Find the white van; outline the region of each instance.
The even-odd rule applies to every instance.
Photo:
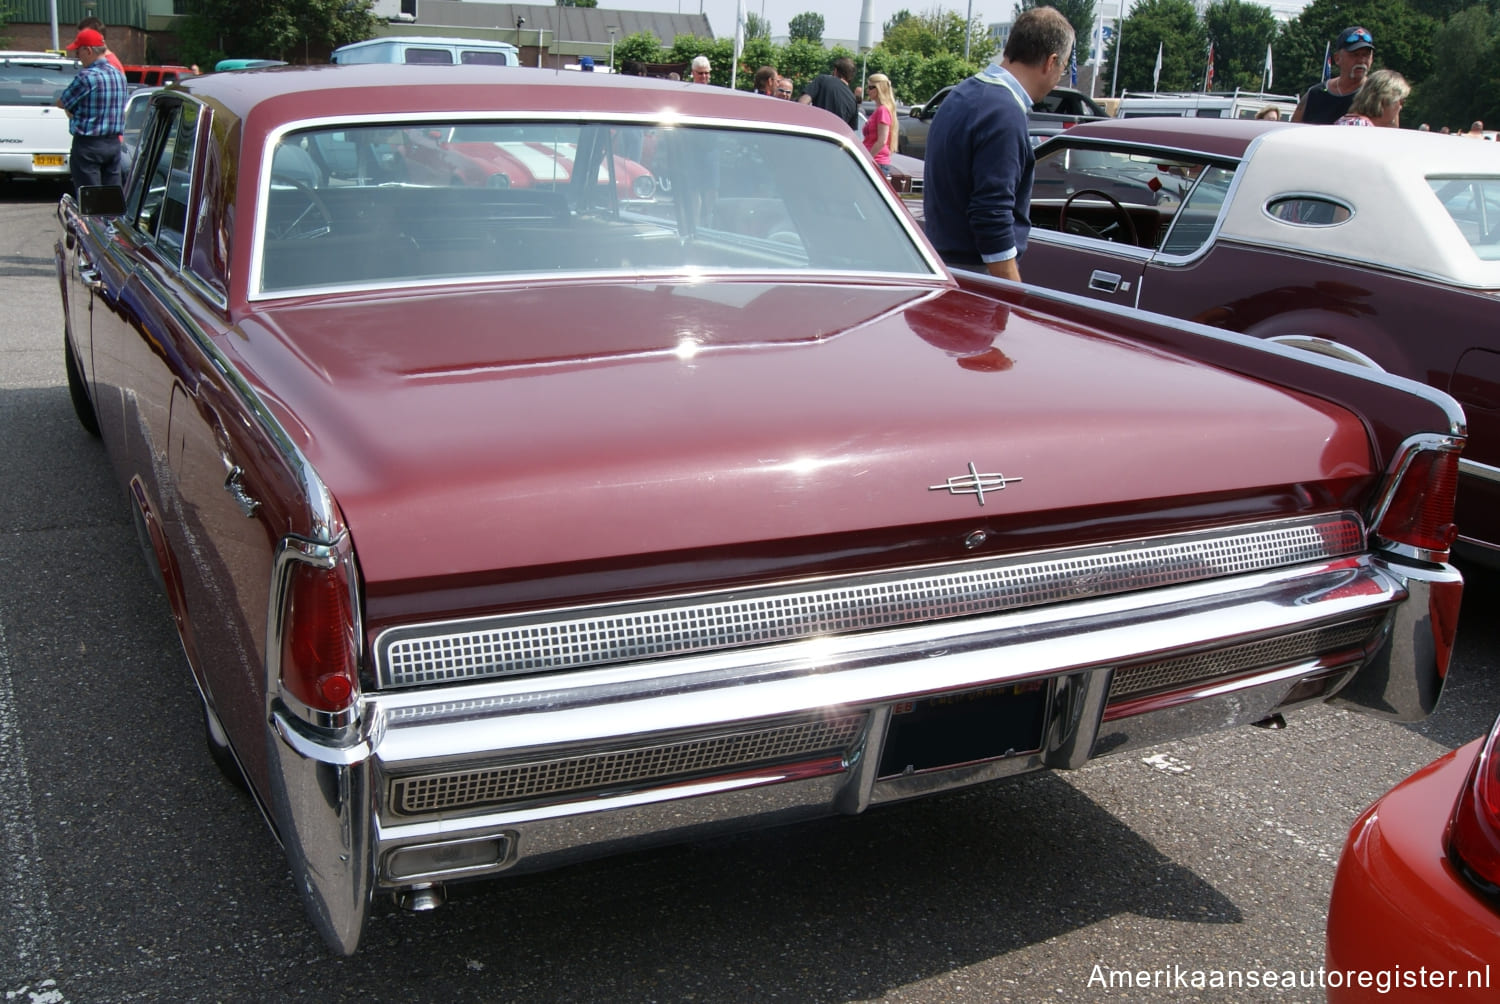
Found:
[[[1289,120],[1299,103],[1296,97],[1255,92],[1169,93],[1142,94],[1125,91],[1120,97],[1115,117],[1122,118],[1161,117],[1191,117],[1253,119],[1266,107],[1273,106],[1277,108],[1282,120]]]
[[[374,63],[520,65],[519,52],[516,46],[506,42],[478,39],[416,36],[387,36],[350,44],[334,50],[331,59],[336,64]]]
[[[71,144],[67,114],[54,103],[82,66],[77,60],[42,52],[16,52],[0,51],[0,180],[16,174],[67,179],[70,172],[68,160]]]

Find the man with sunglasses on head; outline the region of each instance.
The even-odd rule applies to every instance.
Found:
[[[1292,117],[1292,121],[1314,124],[1332,124],[1348,113],[1355,94],[1363,83],[1373,64],[1373,37],[1367,28],[1352,26],[1341,31],[1332,44],[1332,60],[1339,74],[1309,89],[1302,98]]]

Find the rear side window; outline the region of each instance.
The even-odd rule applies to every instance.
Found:
[[[460,53],[461,62],[465,64],[482,65],[508,65],[507,55],[504,51],[490,50],[465,50]]]
[[[1500,177],[1436,177],[1427,179],[1429,185],[1478,258],[1488,261],[1500,260]]]
[[[404,61],[408,64],[452,64],[454,60],[452,53],[445,49],[421,48],[408,47],[404,53]]]
[[[17,106],[52,106],[81,68],[77,62],[59,60],[30,63],[5,60],[0,62],[0,105]]]
[[[1338,225],[1352,218],[1353,212],[1349,206],[1328,198],[1309,195],[1291,195],[1274,199],[1267,203],[1265,212],[1274,219],[1298,226],[1317,227]]]

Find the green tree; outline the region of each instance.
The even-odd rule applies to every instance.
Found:
[[[895,20],[886,29],[881,46],[893,52],[913,52],[929,58],[945,53],[960,57],[964,55],[966,38],[968,43],[970,61],[983,65],[995,51],[995,43],[979,18],[967,23],[956,11],[935,9],[921,15],[906,15]]]
[[[563,7],[596,8],[598,5],[598,0],[555,0],[555,6]]]
[[[1416,86],[1402,113],[1402,124],[1409,127],[1425,121],[1436,131],[1443,126],[1467,128],[1472,121],[1480,118],[1492,127],[1500,85],[1500,18],[1481,5],[1475,5],[1451,16],[1434,34],[1434,44],[1444,57],[1437,69]]]
[[[1160,51],[1162,66],[1158,88],[1162,91],[1200,90],[1206,63],[1207,36],[1191,0],[1144,0],[1129,13],[1109,47],[1110,66],[1119,58],[1118,82],[1121,91],[1152,91],[1155,62]]]
[[[770,39],[772,33],[770,21],[755,13],[747,13],[745,23],[745,36],[746,40],[762,38]]]
[[[1019,5],[1019,10],[1027,10],[1041,5],[1052,6],[1062,13],[1072,26],[1075,33],[1075,43],[1080,54],[1079,63],[1084,62],[1087,57],[1088,49],[1096,18],[1096,0],[1051,0],[1051,2],[1039,2],[1039,0],[1023,0]]]
[[[334,47],[375,37],[378,21],[371,12],[369,0],[264,0],[250,5],[239,0],[195,0],[177,29],[184,61],[207,66],[228,55],[281,59],[289,62],[311,58],[321,62]]]
[[[1262,88],[1267,46],[1275,40],[1277,24],[1270,8],[1241,0],[1214,0],[1205,10],[1203,18],[1207,33],[1214,49],[1214,88],[1221,90],[1239,89],[1257,91]]]
[[[913,18],[915,16],[907,9],[903,8],[895,13],[889,20],[884,23],[882,27],[883,37],[888,34],[895,28],[904,22]]]
[[[825,25],[824,17],[820,14],[813,12],[804,12],[791,18],[788,28],[789,39],[809,41],[815,44],[821,44]]]
[[[655,35],[649,32],[637,32],[617,42],[615,50],[616,67],[628,61],[636,61],[646,63],[657,63],[669,61],[668,55],[663,51],[661,44]]]

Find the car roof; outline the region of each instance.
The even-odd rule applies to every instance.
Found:
[[[241,121],[247,142],[290,122],[320,118],[383,114],[526,113],[569,115],[642,115],[660,119],[663,114],[781,124],[804,129],[815,128],[842,136],[849,130],[837,117],[808,105],[720,87],[652,78],[523,67],[373,63],[269,67],[191,77],[178,82],[176,89],[204,99]]]
[[[1287,127],[1287,123],[1253,120],[1169,116],[1128,119],[1106,119],[1079,123],[1063,134],[1068,140],[1091,139],[1105,141],[1146,144],[1222,157],[1240,158],[1254,141],[1269,130]]]
[[[1406,129],[1289,125],[1269,131],[1248,158],[1237,180],[1239,188],[1222,223],[1221,234],[1261,244],[1291,244],[1475,288],[1500,289],[1500,262],[1479,259],[1427,181],[1436,178],[1483,178],[1500,184],[1500,148],[1477,140]],[[1347,222],[1327,227],[1295,227],[1264,212],[1266,202],[1291,192],[1322,194],[1347,203],[1355,212]]]

